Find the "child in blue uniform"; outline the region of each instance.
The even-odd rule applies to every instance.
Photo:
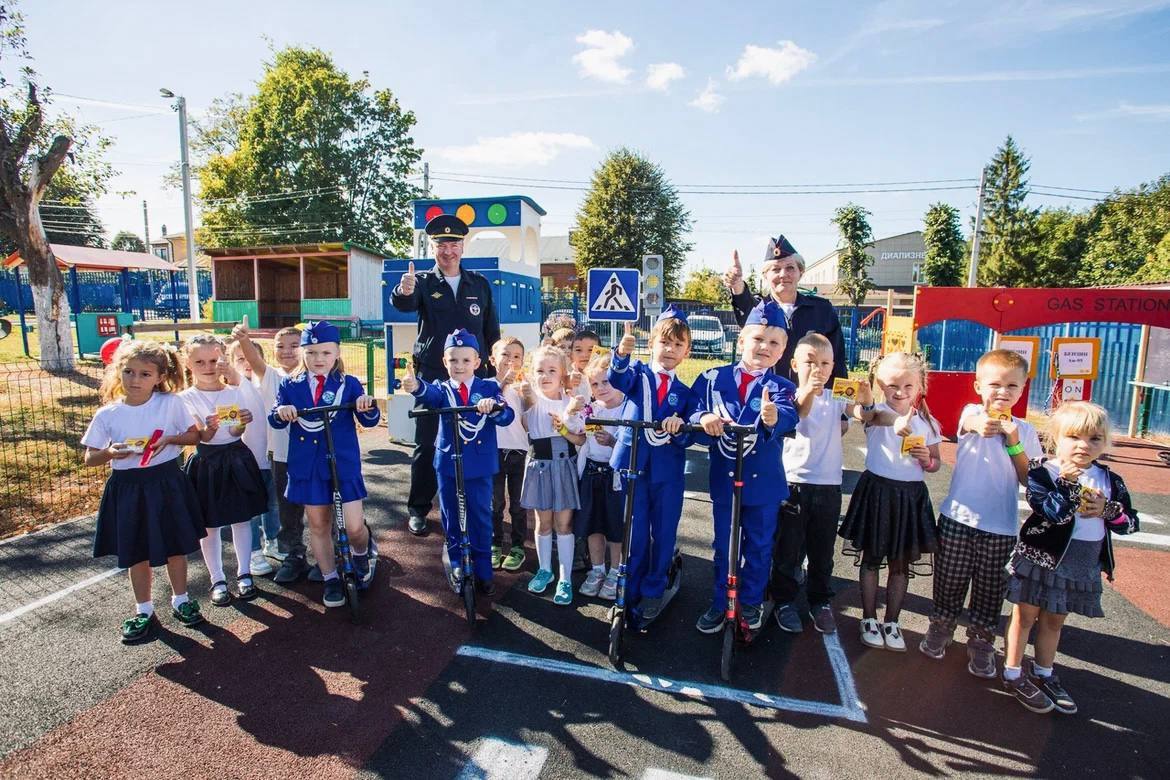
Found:
[[[634,494],[631,544],[627,566],[626,601],[634,617],[648,622],[660,614],[683,503],[685,452],[691,436],[679,435],[690,400],[690,389],[675,376],[676,369],[690,354],[691,337],[684,313],[668,306],[660,315],[650,333],[651,362],[630,361],[636,342],[628,328],[614,354],[607,376],[608,381],[625,396],[631,419],[661,422],[661,431],[620,427],[610,464],[616,470],[630,467],[630,446],[635,435],[642,437],[638,453],[638,462],[632,466],[640,472]]]
[[[325,415],[315,414],[299,420],[299,409],[353,403],[356,408],[329,414],[344,517],[360,587],[368,586],[371,575],[369,564],[369,533],[364,521],[362,501],[367,494],[361,472],[361,455],[357,437],[355,419],[365,427],[373,427],[379,422],[380,414],[373,397],[365,393],[358,378],[346,374],[340,355],[340,331],[327,321],[318,321],[301,333],[302,366],[280,382],[269,421],[275,429],[289,427],[288,478],[286,497],[290,503],[304,505],[310,528],[310,542],[324,581],[323,603],[328,607],[339,607],[345,604],[344,592],[336,568],[332,536],[332,483],[323,428]]]
[[[454,415],[441,415],[433,465],[438,477],[441,518],[446,536],[445,553],[453,568],[461,561],[459,524],[454,461],[454,435],[461,436],[467,528],[477,589],[487,597],[495,594],[491,556],[493,479],[500,466],[495,427],[511,425],[516,413],[504,402],[500,387],[495,380],[479,378],[474,374],[481,364],[478,340],[464,328],[449,334],[444,344],[443,362],[450,380],[420,383],[409,368],[402,382],[403,389],[415,396],[424,408],[437,408],[476,405],[479,413],[460,414],[457,427]]]
[[[122,622],[121,639],[128,644],[148,639],[157,625],[151,594],[152,567],[165,565],[172,590],[172,615],[185,626],[203,622],[198,603],[187,597],[187,555],[198,550],[205,532],[201,509],[190,481],[177,464],[181,446],[196,444],[200,435],[177,392],[184,383],[176,351],[166,345],[149,341],[128,341],[119,347],[103,381],[100,396],[104,405],[98,410],[82,438],[85,466],[112,466],[99,506],[93,557],[116,555],[118,567],[127,568],[137,608],[134,616]]]
[[[736,446],[734,437],[722,435],[725,422],[754,426],[757,432],[745,438],[740,538],[739,599],[741,614],[751,629],[760,629],[764,615],[763,604],[769,575],[780,504],[787,498],[788,490],[781,458],[783,435],[794,429],[799,419],[794,403],[795,385],[770,371],[784,352],[787,340],[783,311],[773,300],[758,303],[749,313],[739,337],[740,363],[708,370],[699,376],[692,390],[695,409],[692,416],[714,440],[710,444],[710,491],[713,506],[715,579],[711,607],[695,624],[700,633],[715,633],[723,627],[727,609],[727,584]]]

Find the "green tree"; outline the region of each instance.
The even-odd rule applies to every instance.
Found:
[[[1150,258],[1156,256],[1156,249],[1170,230],[1170,174],[1165,174],[1155,181],[1142,184],[1134,191],[1117,193],[1094,207],[1088,217],[1089,233],[1080,268],[1079,282],[1085,285],[1119,284],[1139,280],[1157,281],[1156,268],[1149,269],[1145,267]]]
[[[855,307],[863,303],[867,294],[874,286],[866,270],[873,260],[866,248],[873,242],[872,230],[868,220],[871,214],[868,210],[858,204],[850,203],[835,210],[832,222],[837,226],[840,236],[839,242],[838,275],[837,290],[846,296]]]
[[[1148,263],[1144,265],[1142,269],[1131,281],[1138,282],[1157,282],[1170,281],[1170,230],[1168,230],[1151,254]]]
[[[1086,215],[1076,213],[1068,208],[1040,210],[1033,226],[1032,236],[1033,244],[1027,254],[1030,261],[1019,281],[1020,286],[1039,287],[1070,287],[1079,285],[1082,259],[1087,247],[1089,231],[1089,221]]]
[[[1009,134],[987,167],[984,200],[984,218],[981,230],[981,253],[978,272],[978,283],[989,286],[1021,286],[1030,274],[1029,267],[1033,263],[1028,251],[1035,246],[1034,228],[1038,211],[1026,208],[1024,203],[1028,193],[1027,173],[1030,167],[1030,161]]]
[[[693,300],[713,305],[725,302],[727,295],[727,289],[724,283],[722,274],[710,269],[705,268],[690,272],[681,289],[680,298],[687,300]]]
[[[924,217],[923,237],[926,249],[922,271],[927,285],[935,286],[963,286],[966,281],[967,261],[966,244],[962,236],[959,211],[951,205],[936,202],[930,206]]]
[[[389,89],[373,90],[367,76],[355,79],[339,69],[328,54],[314,48],[291,47],[278,51],[266,67],[255,94],[245,97],[230,95],[215,104],[209,118],[195,128],[196,169],[200,180],[203,224],[197,239],[204,246],[350,240],[403,253],[409,250],[413,236],[410,203],[421,192],[406,180],[422,155],[410,133],[416,122],[413,112],[403,110]]]
[[[113,239],[111,243],[111,249],[132,252],[147,252],[148,250],[142,239],[134,233],[129,231],[120,231]]]
[[[686,240],[691,228],[690,216],[661,167],[636,152],[626,148],[621,148],[609,154],[594,173],[589,191],[577,213],[573,241],[579,278],[584,278],[591,267],[626,267],[641,268],[642,255],[659,253],[664,259],[664,288],[667,296],[676,296],[680,290],[679,277],[686,255],[694,245]]]

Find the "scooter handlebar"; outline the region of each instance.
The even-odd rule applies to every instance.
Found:
[[[585,425],[614,426],[629,427],[631,428],[661,430],[661,421],[624,420],[620,419],[603,419],[590,417],[585,420]],[[746,435],[756,432],[756,427],[724,422],[724,430],[729,433]],[[704,433],[702,425],[693,424],[684,424],[681,428],[681,432]]]
[[[451,414],[478,412],[478,407],[474,405],[467,405],[465,406],[457,406],[434,409],[412,409],[408,411],[408,417],[413,418]],[[500,411],[505,407],[497,403],[494,408],[492,413]]]
[[[346,404],[322,406],[311,407],[297,410],[298,416],[304,416],[308,414],[321,413],[329,413],[337,411],[355,409],[355,403],[346,403]]]

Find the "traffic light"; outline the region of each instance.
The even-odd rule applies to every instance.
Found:
[[[643,312],[651,317],[657,317],[662,311],[664,304],[663,267],[664,258],[660,255],[644,255],[642,259],[642,274]]]

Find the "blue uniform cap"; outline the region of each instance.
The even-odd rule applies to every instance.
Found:
[[[446,338],[443,350],[461,347],[469,347],[479,352],[479,347],[478,340],[468,331],[462,328],[453,332]]]
[[[779,235],[776,239],[769,239],[769,243],[765,257],[765,261],[782,259],[799,254],[787,239],[783,235]]]
[[[756,324],[785,328],[787,324],[783,310],[774,300],[768,299],[761,302],[751,309],[746,318],[744,326]]]
[[[311,323],[307,328],[302,331],[300,343],[302,347],[320,343],[334,342],[340,344],[341,338],[339,329],[331,324],[327,321],[323,320]]]
[[[685,323],[687,322],[687,316],[684,311],[674,308],[673,304],[668,304],[662,311],[657,318],[656,322],[661,322],[665,320],[674,318],[680,320]]]

